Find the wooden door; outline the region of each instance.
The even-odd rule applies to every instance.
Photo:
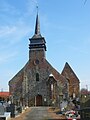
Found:
[[[42,96],[41,95],[37,95],[36,98],[36,106],[42,106]]]

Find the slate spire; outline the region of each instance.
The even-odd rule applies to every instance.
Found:
[[[35,31],[35,35],[40,35],[40,25],[39,21],[38,12],[37,13],[36,20]]]

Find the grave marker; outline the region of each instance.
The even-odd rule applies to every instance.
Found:
[[[0,105],[0,115],[4,115],[5,109],[4,111],[4,106],[2,105]]]

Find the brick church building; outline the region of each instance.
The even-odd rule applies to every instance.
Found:
[[[67,62],[66,63],[64,68],[61,74],[46,60],[46,54],[45,56],[46,48],[46,42],[44,36],[43,38],[40,32],[40,26],[38,14],[37,14],[36,18],[35,31],[34,35],[28,40],[30,40],[29,49],[29,59],[25,66],[9,81],[9,88],[12,102],[13,102],[18,105],[20,104],[24,106],[24,105],[33,106],[39,106],[48,105],[46,106],[54,105],[58,106],[61,100],[65,99],[69,100],[70,96],[72,98],[78,97],[79,95],[79,80],[74,72]]]

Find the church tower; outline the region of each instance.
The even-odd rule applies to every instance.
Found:
[[[36,18],[35,32],[33,37],[28,40],[30,40],[29,49],[29,61],[31,59],[33,59],[31,60],[36,59],[36,63],[37,65],[39,61],[38,60],[38,59],[42,58],[40,59],[45,58],[46,44],[46,40],[45,42],[44,36],[43,38],[40,32],[40,25],[39,21],[38,12]]]

